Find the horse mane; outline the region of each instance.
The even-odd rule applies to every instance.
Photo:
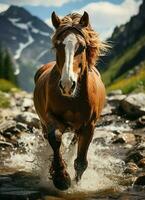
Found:
[[[86,50],[87,56],[88,66],[91,68],[96,65],[96,63],[101,55],[107,52],[109,47],[111,47],[106,43],[101,41],[99,37],[99,34],[95,32],[92,28],[90,24],[86,27],[82,27],[79,23],[82,16],[83,15],[81,15],[77,13],[74,13],[70,14],[61,19],[60,25],[59,26],[56,30],[52,38],[52,42],[55,47],[55,45],[56,41],[59,39],[59,35],[68,28],[70,27],[74,27],[81,31],[85,39],[87,47],[87,52]]]

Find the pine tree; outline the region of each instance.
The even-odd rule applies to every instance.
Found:
[[[15,84],[16,86],[17,84],[17,79],[14,73],[14,65],[11,54],[10,53],[8,50],[1,47],[0,48],[0,78],[5,79]]]
[[[4,53],[2,48],[0,45],[0,78],[3,78],[4,76]]]
[[[14,67],[11,56],[8,50],[5,50],[4,65],[4,77],[5,79],[10,81],[15,84],[16,84],[17,80],[16,82],[16,76],[14,74]]]

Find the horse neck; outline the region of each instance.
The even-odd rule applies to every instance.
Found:
[[[89,68],[86,62],[86,65],[82,75],[81,76],[80,80],[79,81],[80,86],[81,90],[81,94],[86,95],[84,96],[88,95],[88,78]]]

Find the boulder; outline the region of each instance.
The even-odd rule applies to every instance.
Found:
[[[114,144],[121,143],[131,143],[131,144],[136,142],[136,138],[135,138],[134,134],[130,133],[120,133],[119,135],[115,136],[114,140],[113,138],[113,142]]]
[[[145,127],[145,115],[144,115],[140,117],[139,118],[136,123],[138,127]]]
[[[5,120],[1,123],[0,124],[0,133],[4,134],[4,132],[12,132],[16,126],[16,122],[13,120]]]
[[[16,119],[17,122],[20,122],[26,124],[30,127],[33,128],[33,127],[38,128],[40,128],[39,118],[38,118],[37,114],[29,112],[25,112],[18,114],[15,119]]]
[[[33,101],[32,98],[27,98],[27,97],[23,99],[22,98],[21,107],[23,111],[27,111],[30,107],[32,110],[33,105]]]
[[[134,150],[136,151],[131,151],[128,156],[127,156],[125,161],[128,162],[132,162],[132,161],[137,164],[138,164],[140,160],[144,158],[144,153],[140,151],[138,151]]]
[[[135,174],[137,172],[138,168],[138,167],[135,163],[131,162],[127,163],[127,165],[124,171],[124,173],[131,174]]]
[[[121,107],[124,113],[130,117],[133,118],[137,118],[141,116],[145,115],[145,94],[143,93],[139,93],[137,94],[131,94],[129,95],[121,101]]]
[[[135,186],[145,186],[145,174],[142,174],[144,175],[140,175],[139,178],[138,176],[135,182],[134,183]]]
[[[141,159],[138,163],[138,167],[145,168],[145,158]]]
[[[101,116],[113,114],[112,111],[114,108],[114,107],[107,103],[105,107],[104,107],[102,111]]]

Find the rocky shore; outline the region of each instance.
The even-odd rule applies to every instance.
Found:
[[[96,125],[95,134],[92,143],[96,156],[99,152],[98,147],[104,149],[110,154],[114,155],[123,162],[122,169],[122,177],[123,181],[119,180],[121,185],[133,188],[140,188],[141,193],[141,197],[145,195],[144,186],[145,188],[145,94],[143,93],[124,95],[120,90],[114,91],[109,94],[106,99],[106,104],[101,116]],[[32,140],[29,145],[21,141],[20,143],[21,138],[25,136],[26,138],[33,137],[39,137],[41,141],[42,146],[44,141],[41,131],[39,120],[34,108],[32,95],[25,92],[20,92],[8,94],[2,93],[10,100],[10,104],[9,108],[0,108],[0,199],[9,199],[8,190],[5,185],[10,185],[12,180],[11,176],[17,176],[17,173],[25,170],[19,169],[14,169],[11,164],[6,164],[6,160],[15,154],[20,154],[23,161],[23,155],[27,154],[30,147],[34,145]],[[30,194],[22,195],[19,194],[19,198],[15,194],[13,199],[27,199],[25,197],[31,197],[30,199],[37,199],[38,191],[35,195],[31,192]],[[53,198],[43,198],[46,199],[57,199],[54,194]],[[97,196],[93,199],[99,199]],[[135,199],[132,196],[130,199]],[[114,199],[112,197],[108,199]]]

